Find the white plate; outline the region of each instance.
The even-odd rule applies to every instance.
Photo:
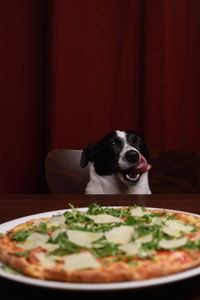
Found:
[[[62,282],[42,280],[29,277],[19,274],[11,274],[4,270],[4,265],[0,262],[0,276],[12,280],[22,283],[29,284],[35,286],[51,288],[65,290],[88,291],[122,290],[129,289],[134,289],[155,286],[174,282],[189,278],[200,274],[200,266],[194,268],[177,274],[172,275],[159,278],[138,281],[134,281],[111,283],[80,283]],[[4,233],[9,230],[18,225],[32,219],[50,217],[57,214],[64,213],[67,209],[64,210],[52,211],[28,216],[20,218],[4,223],[0,225],[0,233]],[[168,211],[188,214],[193,216],[200,217],[199,215],[182,211],[173,210],[165,209]],[[149,209],[158,210],[164,208],[146,208]],[[80,208],[80,210],[85,210],[88,208]]]

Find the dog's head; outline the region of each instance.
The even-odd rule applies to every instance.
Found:
[[[105,136],[98,142],[90,145],[85,148],[82,153],[81,160],[81,166],[82,168],[87,166],[89,162],[93,162],[95,170],[99,175],[108,175],[117,174],[123,183],[132,184],[136,183],[139,179],[141,174],[149,170],[152,166],[148,163],[149,159],[149,152],[142,137],[138,133],[134,131],[127,130],[125,131],[113,131],[109,133]]]

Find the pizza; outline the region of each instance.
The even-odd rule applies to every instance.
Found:
[[[161,277],[181,272],[194,267],[200,266],[200,216],[169,210],[144,208],[136,205],[123,207],[105,207],[93,203],[83,210],[71,205],[72,208],[61,213],[56,212],[50,217],[46,218],[32,219],[0,235],[0,261],[5,265],[27,276],[41,279],[68,282],[91,283],[102,283],[143,280]]]

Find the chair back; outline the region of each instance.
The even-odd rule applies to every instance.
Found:
[[[200,155],[198,152],[191,150],[159,150],[151,153],[152,168],[149,173],[149,182],[152,192],[157,194],[162,193],[200,193]]]
[[[46,164],[45,169],[46,179],[50,192],[53,193],[64,194],[62,193],[73,194],[79,194],[84,193],[86,185],[89,179],[89,173],[88,168],[80,168],[80,159],[82,151],[80,150],[67,150],[57,149],[52,151],[48,153],[46,160]]]

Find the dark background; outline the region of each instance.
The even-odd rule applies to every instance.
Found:
[[[46,191],[44,175],[45,158],[47,153],[55,148],[72,149],[82,149],[90,143],[96,141],[109,131],[115,129],[133,129],[143,134],[150,149],[189,149],[200,150],[199,118],[200,106],[200,0],[48,0],[13,0],[11,1],[0,1],[0,155],[0,193],[42,193]]]

